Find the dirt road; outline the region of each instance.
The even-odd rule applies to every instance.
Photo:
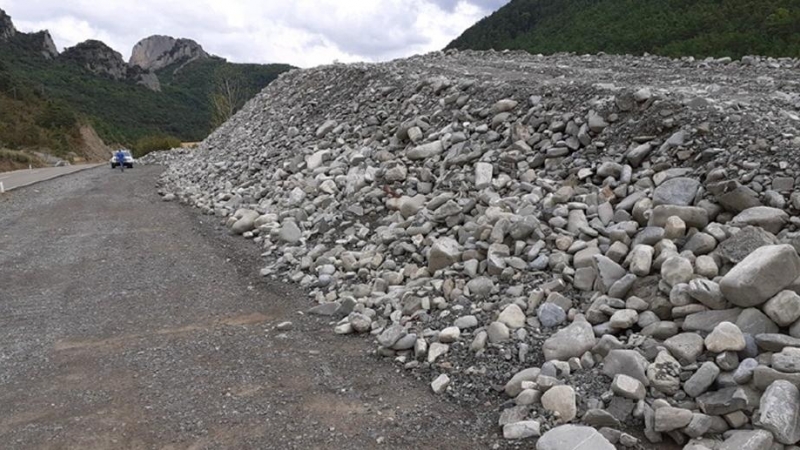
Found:
[[[0,442],[3,449],[128,449],[489,448],[499,440],[490,421],[497,417],[489,411],[459,406],[433,395],[425,385],[369,353],[370,343],[366,339],[333,337],[328,321],[297,314],[309,306],[308,299],[291,287],[271,285],[258,277],[258,246],[222,233],[215,218],[202,216],[181,205],[161,202],[153,187],[159,168],[139,168],[121,173],[100,168],[56,179],[0,196]],[[291,331],[278,331],[275,325],[286,320],[294,322]]]

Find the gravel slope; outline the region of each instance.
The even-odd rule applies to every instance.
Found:
[[[436,448],[446,441],[449,448],[487,448],[499,440],[489,422],[492,411],[461,407],[435,397],[425,385],[369,354],[366,339],[330,339],[331,324],[296,313],[307,308],[307,298],[290,287],[266,284],[255,272],[258,248],[224,234],[213,218],[199,216],[190,209],[160,201],[153,187],[160,168],[148,167],[119,173],[96,168],[0,196],[0,406],[0,440],[3,448],[163,448]],[[290,331],[278,331],[276,325],[287,320],[294,322]]]

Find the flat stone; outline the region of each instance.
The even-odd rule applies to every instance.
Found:
[[[683,328],[686,331],[699,331],[710,332],[719,324],[723,322],[730,322],[735,323],[742,311],[739,307],[732,309],[707,311],[691,314],[684,319]]]
[[[788,221],[789,217],[787,213],[781,209],[763,206],[757,206],[745,210],[740,213],[731,221],[730,225],[740,227],[750,225],[762,228],[771,233],[776,234],[780,232]]]
[[[536,450],[616,450],[614,446],[601,434],[593,428],[584,426],[572,425],[563,425],[552,429],[547,432],[537,441]]]
[[[759,422],[760,426],[772,433],[776,441],[783,444],[792,445],[800,441],[800,427],[798,423],[800,419],[800,390],[789,381],[777,380],[770,385],[761,398]]]
[[[754,336],[758,347],[767,352],[779,352],[788,347],[800,347],[800,338],[796,338],[778,333],[773,333],[769,334],[761,334]]]
[[[454,321],[454,326],[458,327],[461,330],[469,329],[477,327],[479,324],[477,317],[473,315],[469,315],[460,317]]]
[[[687,206],[691,205],[701,185],[699,181],[692,178],[678,177],[666,181],[656,188],[653,194],[653,206],[666,205],[670,205]]]
[[[688,288],[686,292],[694,299],[711,309],[721,310],[727,308],[728,304],[718,284],[712,281],[704,279],[694,279],[689,282]]]
[[[505,439],[512,440],[517,440],[540,436],[540,425],[539,421],[527,420],[509,424],[503,425],[503,435]]]
[[[736,387],[731,387],[704,394],[697,398],[697,402],[702,412],[712,416],[719,416],[742,410],[746,408],[748,404],[748,396],[742,388]]]
[[[752,378],[754,388],[761,390],[765,390],[773,383],[778,380],[782,380],[787,381],[800,388],[800,373],[784,373],[767,366],[759,365],[753,371]]]
[[[541,373],[541,368],[532,367],[521,371],[514,375],[506,384],[504,390],[509,397],[515,397],[522,392],[522,383],[526,381],[535,382]]]
[[[778,333],[779,327],[766,315],[757,308],[748,308],[743,311],[736,320],[736,324],[744,334],[748,334],[753,336],[768,333]]]
[[[665,205],[659,205],[652,210],[648,224],[650,226],[665,227],[668,219],[671,217],[676,216],[683,220],[687,227],[692,228],[703,229],[709,224],[708,211],[699,207],[687,206]]]
[[[430,143],[429,143],[418,146],[410,150],[406,153],[406,157],[411,160],[418,160],[427,159],[440,154],[444,151],[444,148],[441,141],[435,141]]]
[[[773,444],[774,440],[773,436],[770,432],[763,430],[743,430],[739,431],[737,430],[718,447],[718,450],[769,450],[773,449]]]
[[[593,256],[594,265],[598,275],[597,279],[604,291],[608,291],[614,283],[626,275],[627,271],[618,264],[609,258],[598,254]]]
[[[403,326],[395,324],[386,328],[378,337],[378,341],[380,345],[384,347],[389,348],[395,344],[400,338],[404,337],[408,333]]]
[[[445,354],[449,351],[450,346],[447,344],[435,342],[430,345],[428,350],[427,359],[428,363],[434,363],[437,359]]]

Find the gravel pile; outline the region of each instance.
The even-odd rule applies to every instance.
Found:
[[[264,247],[263,275],[299,282],[317,304],[308,312],[331,317],[337,335],[369,334],[376,340],[377,353],[418,374],[437,392],[465,401],[497,402],[500,431],[508,440],[537,439],[538,450],[642,448],[669,441],[693,450],[782,448],[800,441],[800,292],[798,160],[800,91],[796,79],[797,60],[748,57],[741,61],[560,55],[545,57],[513,52],[447,52],[373,65],[338,65],[285,73],[192,152],[150,154],[148,162],[169,164],[160,188],[167,201],[175,199],[220,217],[232,231]]]

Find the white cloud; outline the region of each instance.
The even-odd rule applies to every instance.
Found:
[[[50,30],[59,49],[74,45],[87,39],[99,39],[128,58],[133,45],[142,38],[155,34],[194,39],[208,51],[236,62],[283,62],[305,67],[339,61],[380,61],[441,49],[468,27],[509,0],[268,0],[202,0],[186,1],[140,0],[135,2],[115,0],[99,2],[95,0],[0,0],[0,7],[10,15],[21,31]]]

